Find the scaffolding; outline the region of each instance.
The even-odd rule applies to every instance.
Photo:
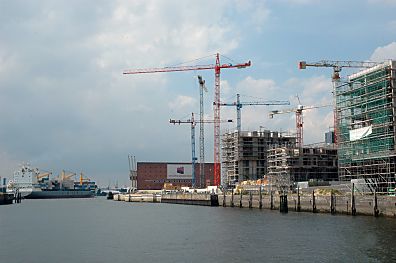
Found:
[[[396,124],[396,111],[395,71],[396,61],[388,61],[376,66],[359,72],[350,76],[347,82],[339,85],[336,89],[337,131],[339,163],[339,175],[341,180],[348,181],[355,179],[364,179],[370,188],[378,192],[385,192],[395,188],[396,158],[395,146]]]
[[[228,187],[234,187],[238,183],[248,180],[253,180],[262,179],[267,172],[268,163],[267,162],[267,152],[271,147],[278,146],[295,145],[296,141],[296,138],[291,136],[284,136],[279,132],[264,130],[262,131],[245,131],[239,132],[237,131],[224,134],[222,138],[222,169],[227,179],[227,183]]]
[[[329,146],[323,147],[319,146],[313,147],[305,147],[300,148],[290,147],[275,147],[268,150],[268,176],[271,185],[279,190],[284,191],[291,187],[294,183],[306,181],[316,182],[329,181],[338,181],[337,166],[337,150],[333,147]]]

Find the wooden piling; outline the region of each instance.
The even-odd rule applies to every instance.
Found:
[[[317,212],[316,203],[314,189],[312,192],[312,212],[315,213]]]
[[[273,210],[274,208],[273,196],[273,192],[271,189],[270,196],[270,209]]]
[[[356,214],[355,198],[354,193],[354,183],[352,183],[351,201],[351,213],[354,217]]]
[[[249,195],[249,208],[252,208],[252,192],[250,192]]]
[[[379,213],[378,204],[376,190],[374,192],[374,216],[377,217],[379,216]]]
[[[283,194],[279,196],[280,200],[280,204],[279,208],[281,213],[288,213],[288,206],[287,195],[285,194]]]
[[[261,188],[260,186],[259,195],[259,209],[262,209],[263,205],[262,202],[262,193]]]
[[[299,187],[297,187],[297,212],[300,212],[301,210],[301,205],[300,198]]]

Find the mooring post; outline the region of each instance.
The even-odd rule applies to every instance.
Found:
[[[233,207],[234,207],[234,191],[232,188],[231,193],[231,201],[230,206]]]
[[[239,207],[242,208],[243,206],[242,202],[243,194],[241,189],[240,196],[240,202]]]
[[[299,187],[297,187],[297,212],[300,212],[301,210],[301,205],[300,198]]]
[[[316,205],[315,194],[313,189],[312,194],[312,212],[315,213],[317,212]]]
[[[224,190],[223,193],[223,207],[226,207],[226,190]]]
[[[262,201],[262,194],[261,187],[260,185],[259,196],[259,209],[262,209],[263,206]]]
[[[279,196],[280,200],[280,212],[283,213],[288,213],[288,206],[287,195],[284,193],[283,193]]]
[[[352,187],[351,200],[351,212],[354,217],[356,214],[355,198],[354,193],[354,183],[352,183]]]
[[[252,208],[252,193],[250,190],[249,201],[249,208]]]
[[[335,214],[335,206],[334,202],[335,204],[334,200],[335,202],[334,198],[334,194],[332,190],[331,192],[330,199],[330,210],[331,214]]]
[[[273,192],[271,189],[270,196],[270,209],[273,210],[274,208],[273,196]]]
[[[346,203],[347,201],[346,205],[347,204],[346,208],[347,208],[346,212],[348,216],[349,212],[349,202],[347,199]]]
[[[378,204],[376,190],[374,192],[374,216],[377,217],[379,216],[379,213]]]

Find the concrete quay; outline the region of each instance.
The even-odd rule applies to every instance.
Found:
[[[323,213],[354,215],[368,215],[375,216],[396,217],[396,197],[394,196],[357,195],[318,195],[313,193],[309,194],[306,193],[302,194],[287,194],[287,208],[285,212],[292,211],[300,212]],[[260,194],[248,194],[242,195],[222,194],[218,194],[220,206],[227,207],[253,208],[264,209],[281,210],[281,196],[277,194],[266,194],[262,193],[260,198]]]
[[[132,202],[141,202],[162,203],[166,203],[179,204],[190,205],[213,206],[219,206],[218,195],[212,194],[203,194],[181,193],[172,193],[158,194],[154,193],[152,194],[117,194],[113,196],[113,200],[119,201]]]
[[[115,194],[112,199],[117,201],[134,202],[167,203],[190,205],[215,206],[258,209],[265,209],[278,210],[282,212],[287,212],[291,211],[300,212],[323,213],[353,215],[396,217],[396,196],[370,195],[321,195],[313,193],[310,194],[306,192],[302,194],[288,194],[287,197],[283,197],[278,194],[253,193],[243,194],[214,194],[180,193],[172,193],[160,194],[156,193],[142,194]]]

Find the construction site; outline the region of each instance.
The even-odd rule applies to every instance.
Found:
[[[340,83],[336,90],[336,112],[338,127],[336,131],[338,150],[339,175],[341,180],[346,181],[354,180],[365,184],[372,191],[394,194],[395,184],[396,162],[395,148],[396,130],[395,71],[396,61],[389,61],[367,69],[354,74],[350,75],[346,83]]]
[[[199,119],[192,114],[190,119],[184,120],[170,119],[171,124],[187,124],[191,126],[191,180],[181,182],[193,188],[203,188],[209,184],[226,189],[231,189],[250,181],[261,185],[266,184],[271,189],[286,191],[293,191],[299,182],[308,182],[310,186],[329,185],[335,182],[354,183],[360,192],[395,193],[396,158],[395,151],[396,127],[395,74],[395,61],[379,62],[339,61],[299,62],[299,69],[316,68],[329,68],[333,69],[332,86],[333,100],[324,105],[302,105],[298,97],[299,104],[295,107],[269,111],[269,117],[273,118],[279,114],[295,114],[295,131],[286,134],[278,131],[264,130],[242,130],[241,106],[251,106],[290,105],[290,101],[255,101],[241,102],[239,93],[235,102],[220,102],[220,70],[227,68],[245,68],[251,66],[250,62],[235,64],[220,64],[220,54],[216,54],[216,64],[201,66],[187,66],[132,70],[123,73],[134,74],[164,72],[215,69],[214,119],[204,119],[203,94],[206,90],[204,78],[197,76],[200,87],[200,112]],[[309,145],[304,144],[303,115],[305,111],[332,106],[334,118],[333,128],[324,134],[324,141]],[[214,159],[212,180],[207,180],[205,165],[204,124],[214,124]],[[220,124],[224,122],[233,122],[233,120],[221,120],[220,108],[224,106],[231,106],[236,108],[236,127],[234,131],[227,131],[220,135]],[[200,127],[199,142],[199,163],[195,153],[195,127],[198,123]],[[340,73],[343,68],[348,68],[358,72],[341,79]],[[165,180],[161,177],[149,179],[161,183]],[[201,169],[195,168],[198,163]]]

